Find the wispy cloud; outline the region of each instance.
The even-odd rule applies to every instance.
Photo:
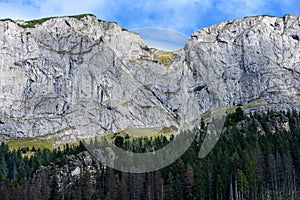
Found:
[[[24,19],[28,19],[32,17],[32,13],[36,12],[36,9],[33,7],[29,5],[23,5],[17,2],[1,2],[0,0],[0,18],[5,18]]]
[[[35,0],[35,4],[39,9],[40,15],[67,15],[81,13],[87,12],[91,12],[104,11],[100,8],[103,8],[103,3],[104,5],[106,1],[102,0],[89,0],[85,1],[79,0],[46,0],[38,1],[40,0]]]
[[[103,5],[109,1],[105,0],[90,0],[86,1],[78,0],[22,0],[2,1],[0,0],[0,17],[5,18],[7,17],[17,19],[30,19],[44,17],[49,16],[53,16],[70,15],[82,13],[100,13],[105,11]],[[105,15],[102,16],[105,17]]]
[[[248,16],[261,15],[267,15],[282,16],[286,14],[300,14],[299,0],[214,0],[216,9],[220,12],[219,15],[225,18],[227,17],[232,19],[240,17]]]
[[[88,0],[84,1],[80,0],[11,0],[13,1],[0,0],[0,18],[29,19],[49,16],[66,15],[70,15],[82,13],[93,13],[99,18],[108,21],[116,21],[128,29],[148,27],[159,27],[170,28],[184,33],[189,35],[201,27],[211,25],[218,22],[244,16],[265,14],[281,16],[287,13],[300,14],[299,0],[142,0],[138,1],[134,0],[116,0],[112,1],[106,0]]]
[[[265,10],[265,2],[267,1],[257,0],[222,0],[216,2],[216,7],[219,11],[225,15],[229,16],[233,16],[248,15],[255,15],[256,13],[260,13]]]
[[[134,29],[133,31],[138,33],[144,40],[145,44],[147,44],[149,47],[153,47],[160,50],[171,51],[177,50],[183,48],[188,38],[189,37],[181,33],[170,29],[160,28],[155,28],[151,27],[153,28],[146,28]]]

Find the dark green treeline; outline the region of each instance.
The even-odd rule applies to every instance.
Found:
[[[62,185],[62,176],[57,173],[59,169],[68,165],[68,157],[78,155],[85,151],[84,145],[72,146],[67,145],[62,150],[58,149],[52,151],[45,149],[36,149],[34,155],[29,158],[21,154],[32,150],[24,148],[17,151],[9,151],[7,145],[3,144],[0,147],[0,178],[1,186],[0,191],[1,199],[144,199],[165,199],[169,200],[194,199],[299,199],[300,193],[300,116],[298,112],[276,112],[270,111],[264,114],[257,114],[245,115],[242,110],[238,108],[235,113],[229,114],[226,120],[224,131],[215,147],[205,159],[198,159],[198,153],[206,133],[206,128],[203,122],[201,130],[194,130],[196,137],[190,148],[184,155],[171,165],[155,172],[140,174],[133,174],[125,173],[101,166],[95,171],[83,170],[78,178]],[[138,152],[152,151],[167,145],[170,141],[164,136],[134,139],[118,136],[114,139],[116,145],[127,150]]]

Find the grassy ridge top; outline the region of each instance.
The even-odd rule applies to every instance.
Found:
[[[26,20],[24,24],[17,23],[18,25],[19,26],[23,28],[35,28],[36,25],[39,25],[51,19],[56,18],[60,18],[60,16],[57,16],[55,17],[49,17],[38,19],[36,19],[27,21]],[[67,17],[74,18],[78,20],[80,20],[84,17],[89,16],[97,17],[95,15],[91,14],[87,13],[89,14],[84,14],[68,16],[61,16],[62,17]],[[9,18],[4,18],[6,19],[0,19],[0,21],[8,21],[16,23],[16,21]]]

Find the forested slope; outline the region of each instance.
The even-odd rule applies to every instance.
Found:
[[[16,151],[9,151],[8,146],[3,143],[0,148],[0,163],[1,199],[169,199],[286,199],[298,199],[300,194],[300,115],[296,112],[276,112],[270,111],[264,114],[253,114],[246,116],[240,108],[236,112],[228,115],[223,133],[213,151],[205,159],[199,159],[198,154],[202,141],[206,133],[206,126],[203,122],[201,130],[195,130],[196,138],[192,145],[184,155],[171,165],[155,172],[140,174],[123,173],[104,166],[99,162],[91,157],[85,149],[83,142],[75,146],[66,145],[64,148],[51,151],[46,149],[20,149]],[[170,142],[164,135],[154,138],[124,139],[116,145],[125,149],[137,151],[149,151],[149,146],[160,148]],[[23,155],[29,151],[35,153],[29,158]]]

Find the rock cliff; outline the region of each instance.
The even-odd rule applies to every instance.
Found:
[[[34,22],[0,20],[0,134],[12,137],[23,137],[49,134],[59,136],[89,134],[120,131],[130,127],[179,127],[184,123],[192,121],[211,108],[241,106],[248,111],[255,110],[263,111],[269,108],[280,110],[285,109],[299,109],[300,69],[300,17],[295,15],[287,15],[282,18],[266,16],[248,17],[221,23],[195,32],[186,43],[184,49],[175,52],[165,53],[149,50],[139,36],[122,28],[117,24],[102,21],[91,15],[85,15],[81,17],[60,17]],[[172,59],[165,62],[166,55]]]

